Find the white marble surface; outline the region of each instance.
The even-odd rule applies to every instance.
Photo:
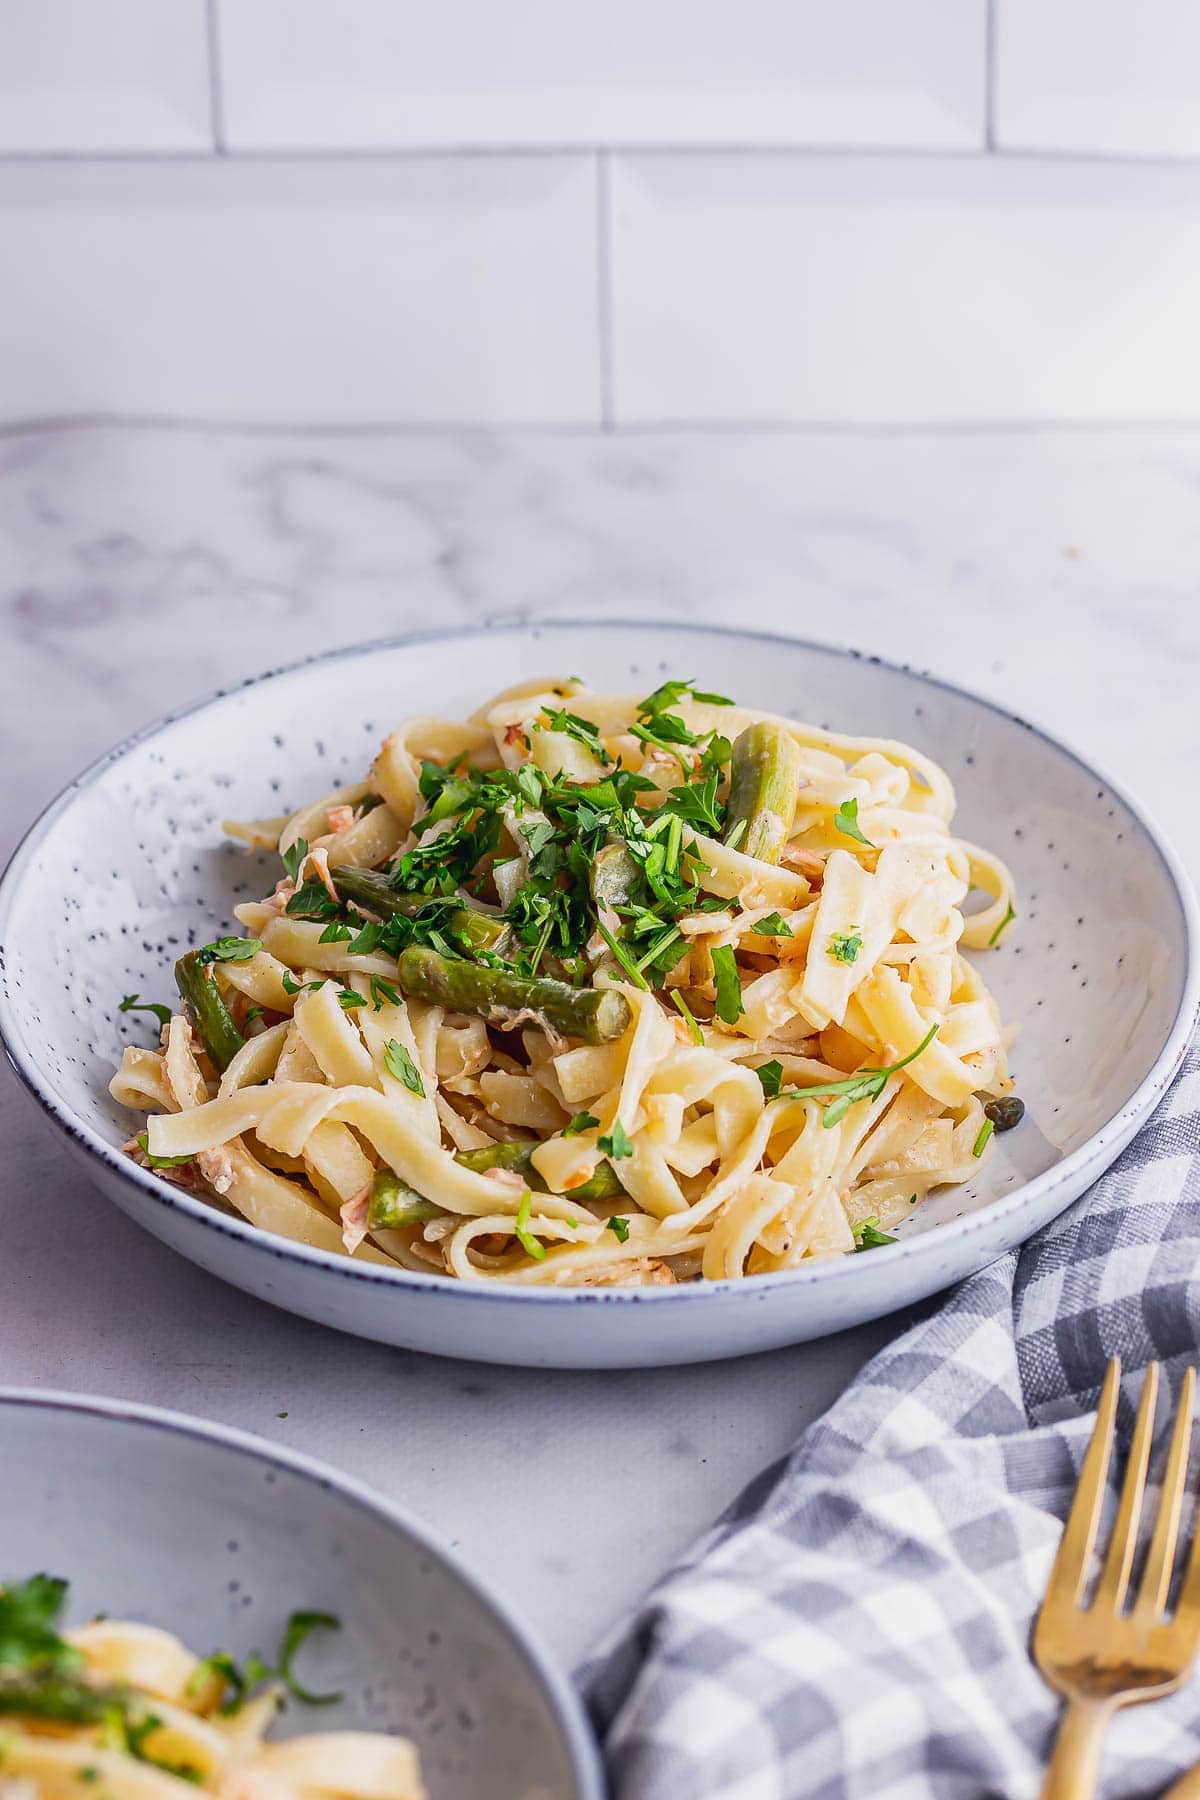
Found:
[[[93,427],[0,437],[0,855],[63,781],[113,741],[167,708],[276,662],[338,643],[422,626],[589,614],[706,618],[847,642],[961,680],[1048,724],[1114,773],[1171,828],[1195,875],[1200,872],[1197,693],[1200,634],[1200,430],[1154,433],[540,435],[279,435]],[[1,1085],[3,1246],[0,1262],[0,1380],[145,1399],[227,1421],[326,1458],[403,1500],[515,1596],[564,1659],[576,1659],[750,1476],[793,1441],[897,1321],[766,1358],[673,1372],[562,1376],[439,1362],[336,1337],[222,1287],[135,1230],[75,1177],[40,1119],[6,1076]]]

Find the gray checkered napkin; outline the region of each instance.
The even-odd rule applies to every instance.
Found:
[[[1127,1434],[1144,1365],[1163,1359],[1173,1392],[1200,1344],[1200,1053],[1194,1047],[1179,1079],[1147,1128],[1090,1193],[1028,1244],[959,1286],[942,1307],[879,1355],[783,1461],[760,1476],[722,1519],[650,1595],[584,1678],[618,1800],[975,1800],[1036,1795],[1058,1708],[1028,1658],[1030,1631],[1078,1472],[1107,1358],[1116,1351],[1125,1364],[1120,1427]],[[1118,1714],[1103,1767],[1105,1800],[1148,1800],[1200,1755],[1200,1678],[1171,1699]]]

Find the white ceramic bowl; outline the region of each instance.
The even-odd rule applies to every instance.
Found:
[[[637,1366],[725,1357],[824,1335],[911,1304],[984,1265],[1056,1215],[1111,1162],[1155,1106],[1179,1064],[1197,1015],[1197,914],[1187,879],[1156,829],[1113,784],[1044,733],[969,693],[871,658],[793,640],[672,625],[558,623],[361,646],[266,676],[140,733],[82,775],[34,825],[0,885],[0,1032],[19,1075],[76,1152],[84,1174],[163,1241],[225,1279],[290,1310],[378,1341],[481,1360],[565,1367]],[[410,711],[466,715],[487,695],[532,672],[577,672],[601,687],[650,690],[670,671],[763,707],[851,732],[909,739],[946,766],[959,791],[961,833],[993,848],[1015,869],[1020,919],[985,968],[1006,1017],[1024,1022],[1012,1064],[1029,1113],[967,1187],[944,1191],[916,1212],[897,1245],[783,1274],[669,1289],[546,1289],[468,1284],[351,1262],[263,1234],[136,1167],[117,1150],[130,1127],[106,1093],[123,1042],[150,1039],[144,1023],[115,1009],[124,992],[167,998],[178,947],[225,931],[235,899],[264,892],[276,873],[221,840],[220,817],[277,812],[361,773],[385,730]]]
[[[163,1626],[201,1654],[214,1650],[274,1652],[290,1610],[313,1608],[338,1614],[342,1631],[315,1636],[304,1650],[304,1671],[314,1689],[344,1694],[342,1705],[313,1711],[294,1705],[280,1720],[279,1734],[341,1727],[397,1731],[416,1740],[432,1800],[603,1800],[599,1761],[578,1697],[507,1607],[418,1526],[379,1496],[327,1468],[247,1435],[159,1409],[84,1397],[0,1388],[0,1582],[43,1570],[69,1579],[72,1624],[102,1611]]]

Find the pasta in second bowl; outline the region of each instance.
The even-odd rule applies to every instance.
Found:
[[[558,626],[369,648],[314,662],[210,703],[122,750],[47,816],[9,877],[10,1017],[2,1017],[19,1068],[60,1120],[64,1085],[100,1181],[158,1234],[235,1282],[344,1329],[450,1353],[565,1365],[684,1360],[791,1342],[905,1305],[986,1261],[1061,1209],[1126,1142],[1176,1066],[1195,1006],[1190,897],[1169,853],[1128,803],[1068,752],[975,698],[888,667],[804,644],[666,627]],[[29,913],[67,862],[87,915],[86,947],[42,973],[31,1027]],[[135,991],[157,1008],[172,959],[186,1000],[156,1047],[157,1023],[116,1005]],[[100,1028],[83,1056],[55,988],[64,978]],[[113,1094],[153,1117],[134,1126],[102,1096],[121,1042],[129,1046]],[[1017,1025],[1014,1067],[1029,1112],[1016,1132],[1006,1048]]]
[[[33,1794],[164,1800],[205,1791],[227,1800],[351,1800],[602,1800],[599,1758],[572,1685],[500,1600],[392,1503],[326,1466],[247,1435],[165,1410],[75,1395],[0,1389],[0,1747],[0,1788],[14,1800]]]

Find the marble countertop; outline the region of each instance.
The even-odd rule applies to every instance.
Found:
[[[165,710],[283,659],[408,628],[603,614],[741,623],[851,644],[961,681],[1035,718],[1094,758],[1150,806],[1200,876],[1197,692],[1200,660],[1200,431],[581,435],[444,433],[275,434],[87,425],[0,435],[0,755],[0,858],[59,786],[114,741]],[[81,1181],[7,1072],[0,1082],[5,1250],[0,1260],[0,1380],[153,1401],[240,1426],[319,1456],[377,1485],[420,1515],[512,1595],[565,1661],[575,1661],[749,1478],[790,1444],[902,1319],[768,1357],[674,1371],[562,1375],[443,1362],[335,1336],[224,1287],[145,1237]]]

